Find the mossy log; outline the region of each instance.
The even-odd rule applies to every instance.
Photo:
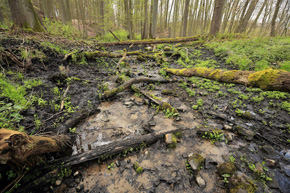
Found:
[[[162,79],[151,78],[143,77],[138,77],[131,79],[127,81],[121,85],[116,88],[113,89],[105,92],[102,96],[101,98],[103,99],[107,99],[112,97],[123,91],[128,88],[132,86],[131,85],[143,82],[154,82],[167,83],[172,82],[172,80]]]
[[[26,163],[29,156],[39,155],[44,153],[57,152],[61,150],[66,146],[69,139],[67,136],[42,136],[28,135],[25,133],[13,130],[4,129],[0,129],[0,163],[5,164],[9,162],[19,165]]]
[[[176,75],[189,77],[193,76],[197,76],[214,80],[223,82],[232,83],[242,84],[251,87],[258,87],[264,90],[274,90],[279,91],[290,92],[290,72],[283,70],[272,69],[270,68],[261,71],[255,72],[257,71],[245,71],[235,70],[225,71],[218,69],[211,69],[203,67],[196,67],[188,69],[166,69],[165,72]]]
[[[97,46],[108,46],[125,45],[132,45],[132,44],[136,45],[153,44],[173,43],[186,42],[192,41],[196,41],[202,39],[204,39],[208,36],[194,36],[190,37],[186,37],[174,38],[156,39],[140,40],[125,41],[117,42],[116,42],[96,43]]]

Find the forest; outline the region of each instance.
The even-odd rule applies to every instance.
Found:
[[[288,193],[290,186],[290,0],[0,0],[0,193],[28,192],[67,193],[145,192],[242,193]]]

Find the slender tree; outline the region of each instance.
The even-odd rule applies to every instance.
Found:
[[[242,20],[241,21],[237,29],[236,28],[236,33],[243,33],[245,31],[249,21],[252,15],[259,0],[252,0],[250,5],[249,6],[249,7],[244,17],[240,19]]]
[[[273,17],[271,23],[271,29],[270,36],[276,36],[276,31],[275,29],[276,21],[279,9],[280,9],[280,6],[282,2],[282,0],[277,0],[277,1]]]
[[[185,3],[185,5],[183,17],[183,37],[186,37],[187,33],[188,18],[189,5],[190,1],[191,0],[186,0]]]
[[[215,36],[219,31],[222,18],[223,12],[224,2],[226,1],[222,0],[215,0],[214,14],[213,14],[211,26],[210,31],[210,35]]]
[[[153,0],[152,21],[151,36],[151,38],[156,38],[157,27],[158,11],[158,0]]]
[[[34,8],[32,4],[31,0],[8,0],[10,9],[14,24],[22,28],[28,28],[33,30],[34,31],[39,32],[43,32],[44,30],[43,26],[42,26]]]

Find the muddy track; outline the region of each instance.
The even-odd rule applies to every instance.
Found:
[[[98,107],[100,112],[91,116],[76,126],[76,131],[72,134],[76,140],[72,148],[72,154],[78,154],[118,140],[124,140],[152,132],[174,129],[178,127],[185,129],[177,140],[177,146],[170,149],[163,138],[149,147],[145,145],[136,149],[131,148],[118,155],[92,161],[72,167],[72,175],[68,177],[59,177],[54,180],[52,185],[44,187],[46,192],[193,192],[228,192],[228,184],[224,178],[217,174],[217,167],[226,161],[235,162],[235,167],[253,181],[257,186],[257,192],[287,192],[290,187],[290,143],[286,141],[290,136],[290,125],[289,112],[281,108],[282,101],[289,101],[290,96],[287,92],[282,95],[249,88],[239,85],[221,83],[201,78],[193,78],[171,77],[179,80],[178,82],[161,84],[139,83],[137,87],[162,99],[178,110],[179,115],[171,117],[172,113],[159,111],[157,106],[141,94],[128,89],[120,93],[108,101],[102,101],[98,98],[105,90],[117,87],[120,83],[116,81],[116,63],[120,59],[112,59],[98,58],[85,64],[69,64],[69,72],[66,78],[59,76],[59,65],[63,64],[64,54],[59,54],[50,48],[46,48],[38,42],[23,43],[19,40],[2,40],[1,45],[8,50],[14,50],[14,55],[19,55],[18,48],[24,46],[40,50],[49,58],[44,62],[35,60],[33,68],[23,73],[26,78],[39,78],[43,80],[44,85],[31,89],[28,94],[33,93],[37,94],[47,101],[54,99],[57,104],[60,100],[53,90],[56,86],[62,93],[67,87],[66,81],[67,77],[74,77],[68,94],[71,106],[76,109],[92,109]],[[26,118],[20,123],[31,133],[56,132],[59,125],[69,119],[72,113],[67,111],[61,114],[49,105],[43,106],[36,104],[34,108],[21,113]],[[129,56],[123,69],[130,78],[142,76],[153,78],[161,78],[159,71],[163,66],[153,60],[139,61],[133,56]],[[217,58],[212,51],[207,50],[201,46],[182,45],[187,53],[191,66],[199,65],[201,61],[209,61],[219,68],[234,70],[233,66],[226,66],[222,59]],[[186,166],[186,161],[191,153],[196,153],[205,158],[204,164],[199,168],[198,174],[192,175]],[[184,68],[178,60],[180,55],[172,56],[173,48],[167,54],[169,68]],[[113,52],[121,51],[125,48],[129,51],[141,50],[145,52],[144,46],[120,46],[105,48]],[[273,179],[268,181],[255,172],[250,166],[262,163],[264,174]],[[43,123],[37,130],[34,125],[35,113]],[[133,166],[137,161],[144,171],[138,175]],[[157,48],[155,52],[166,52],[161,48]],[[213,130],[219,132],[220,136],[216,136]],[[206,134],[213,133],[214,137]],[[147,54],[154,54],[150,50]]]

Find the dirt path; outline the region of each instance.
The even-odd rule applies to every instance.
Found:
[[[237,170],[245,175],[257,185],[257,192],[287,192],[290,187],[290,144],[288,140],[290,136],[290,123],[289,112],[283,108],[283,102],[289,101],[290,97],[289,93],[267,92],[238,85],[221,83],[201,78],[192,78],[172,77],[180,80],[174,83],[158,84],[143,83],[137,84],[141,89],[163,99],[178,110],[179,115],[171,117],[173,113],[158,111],[158,107],[145,97],[128,89],[107,101],[99,101],[99,93],[118,86],[117,77],[108,74],[116,74],[115,66],[119,59],[96,59],[96,61],[87,61],[88,64],[70,64],[68,77],[74,77],[69,92],[70,106],[66,106],[64,114],[46,122],[38,129],[30,126],[29,131],[38,133],[50,131],[54,132],[69,116],[68,108],[89,109],[95,107],[100,108],[100,113],[90,116],[73,130],[76,140],[72,148],[75,155],[105,144],[113,143],[117,140],[124,140],[150,132],[180,128],[185,130],[177,135],[177,146],[170,149],[163,139],[148,147],[145,145],[137,149],[129,149],[121,154],[113,156],[105,160],[96,160],[73,167],[71,176],[66,178],[60,177],[50,186],[46,187],[44,191],[69,192],[209,192],[226,192],[234,182],[228,182],[229,177],[222,176],[217,173],[217,168],[227,161],[234,162]],[[40,47],[46,55],[50,55],[47,62],[43,63],[37,61],[34,69],[25,73],[25,78],[41,78],[46,86],[42,86],[32,89],[31,93],[42,93],[42,98],[47,101],[52,99],[59,100],[53,90],[56,86],[63,91],[67,88],[65,81],[58,74],[58,66],[62,64],[62,56],[34,42],[26,45],[32,47]],[[164,53],[167,58],[168,67],[175,68],[182,68],[186,66],[206,65],[218,68],[235,69],[226,65],[210,51],[203,48],[185,45],[178,50],[170,45],[166,52],[164,47],[157,47],[155,52],[145,51],[151,54]],[[123,66],[124,73],[131,78],[141,76],[156,78],[162,77],[160,71],[164,65],[152,60],[142,61],[138,60],[133,56],[129,56]],[[37,105],[36,109],[28,110],[22,114],[28,118],[20,122],[27,127],[33,124],[33,117],[36,112],[42,121],[58,113],[50,107]],[[192,153],[201,155],[205,160],[196,173],[192,174],[186,162]],[[125,48],[129,51],[144,50],[144,46],[117,46],[108,48],[107,51],[120,52]],[[143,172],[137,173],[133,166],[137,161]],[[18,47],[20,43],[16,41],[6,46],[13,47]],[[46,72],[41,69],[42,64],[47,68]]]

